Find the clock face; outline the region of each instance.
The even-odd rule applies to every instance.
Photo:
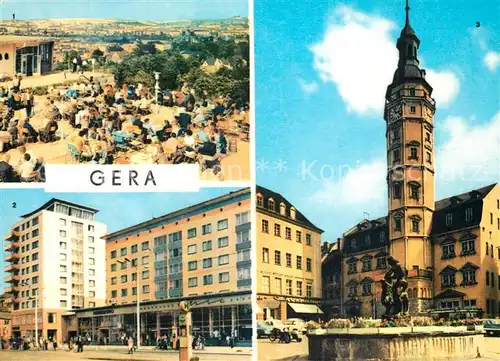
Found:
[[[402,115],[402,106],[400,103],[389,110],[389,119],[391,122],[396,120],[400,118]]]

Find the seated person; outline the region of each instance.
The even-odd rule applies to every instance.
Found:
[[[164,141],[168,139],[170,136],[172,131],[172,127],[169,121],[165,119],[163,128],[162,129],[156,132],[156,135],[160,141]]]
[[[94,155],[92,157],[91,162],[94,164],[112,164],[107,162],[109,160],[105,150],[102,147],[98,145],[99,146],[96,146]]]
[[[95,127],[91,127],[87,133],[85,138],[88,140],[96,140],[98,136],[98,134]]]
[[[80,130],[77,135],[74,136],[70,138],[70,143],[75,146],[77,152],[85,156],[85,152],[87,155],[91,153],[90,152],[87,146],[86,146],[84,137],[86,132],[84,130]]]
[[[25,146],[21,146],[17,148],[17,149],[21,156],[18,166],[21,166],[23,161],[24,156],[25,154],[29,154],[30,156],[30,160],[33,166],[33,169],[37,168],[39,164],[38,159],[34,154],[32,151],[27,151]]]
[[[29,138],[30,138],[36,142],[38,139],[39,134],[32,126],[29,122],[31,120],[28,118],[26,118],[24,122],[23,128],[27,130],[23,132],[25,133],[23,134],[27,134]]]
[[[144,120],[143,127],[146,138],[150,140],[153,140],[153,138],[156,138],[156,133],[153,128],[151,124],[148,122],[150,121],[148,117]]]
[[[223,131],[219,129],[215,129],[215,138],[214,136],[217,146],[217,151],[222,155],[226,155],[227,153],[227,140],[225,136],[224,135]]]
[[[175,133],[171,133],[170,136],[164,145],[164,148],[167,154],[173,154],[177,149],[179,145],[179,141]]]
[[[168,158],[168,157],[163,148],[161,145],[158,145],[157,148],[157,152],[155,156],[154,163],[159,164],[169,164],[171,163]]]
[[[36,175],[34,171],[35,169],[31,160],[32,159],[30,154],[29,153],[25,153],[22,158],[23,160],[19,170],[21,180],[27,180],[32,178]]]
[[[52,119],[46,124],[46,125],[44,129],[40,132],[40,137],[43,142],[48,142],[55,141],[56,139],[55,135],[58,129],[58,124],[56,120]]]
[[[201,143],[207,142],[209,139],[209,137],[207,133],[205,132],[203,127],[195,127],[196,134],[195,135],[196,139]]]
[[[194,136],[193,137],[193,132],[189,129],[188,129],[185,134],[184,138],[184,142],[183,142],[186,148],[185,150],[189,152],[191,152],[195,150],[195,146],[196,142]]]
[[[10,159],[10,155],[4,155],[0,160],[0,182],[15,182],[16,180],[16,174],[13,167],[9,164]]]

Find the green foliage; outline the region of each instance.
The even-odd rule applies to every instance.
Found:
[[[112,45],[111,44],[108,48],[107,46],[107,51],[110,52],[119,52],[125,50],[122,47],[116,44]]]
[[[249,102],[249,62],[244,59],[240,59],[232,64],[232,69],[222,67],[218,72],[209,74],[199,69],[203,59],[199,57],[191,57],[186,59],[176,51],[159,52],[153,51],[154,44],[142,44],[139,50],[125,57],[121,63],[112,65],[112,72],[119,87],[126,82],[135,84],[139,82],[149,87],[153,87],[155,83],[154,76],[155,71],[160,72],[160,88],[170,90],[179,89],[183,82],[188,82],[190,88],[195,89],[197,96],[229,96],[236,101]],[[235,43],[231,46],[225,43],[222,45],[228,49],[211,50],[220,53],[224,52],[228,54],[236,49]],[[144,53],[145,50],[152,51],[152,53]],[[209,44],[195,43],[204,46]]]
[[[32,90],[32,94],[35,95],[40,96],[47,95],[48,93],[48,87],[46,86],[41,86],[37,87],[34,87]]]
[[[104,55],[104,53],[99,49],[95,49],[92,53],[92,57],[96,59],[99,59],[103,57]]]

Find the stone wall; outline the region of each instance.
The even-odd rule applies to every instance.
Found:
[[[483,336],[480,331],[445,333],[440,332],[424,333],[392,334],[380,332],[382,333],[358,334],[337,334],[309,335],[309,360],[320,361],[421,361],[464,360],[476,358],[483,350]]]

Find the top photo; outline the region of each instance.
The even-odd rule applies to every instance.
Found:
[[[100,0],[92,2],[48,2],[31,8],[20,2],[2,2],[0,35],[0,182],[45,182],[45,164],[199,164],[201,181],[250,181],[250,101],[250,59],[248,5],[247,1],[218,2],[210,1],[129,3],[121,4]]]

